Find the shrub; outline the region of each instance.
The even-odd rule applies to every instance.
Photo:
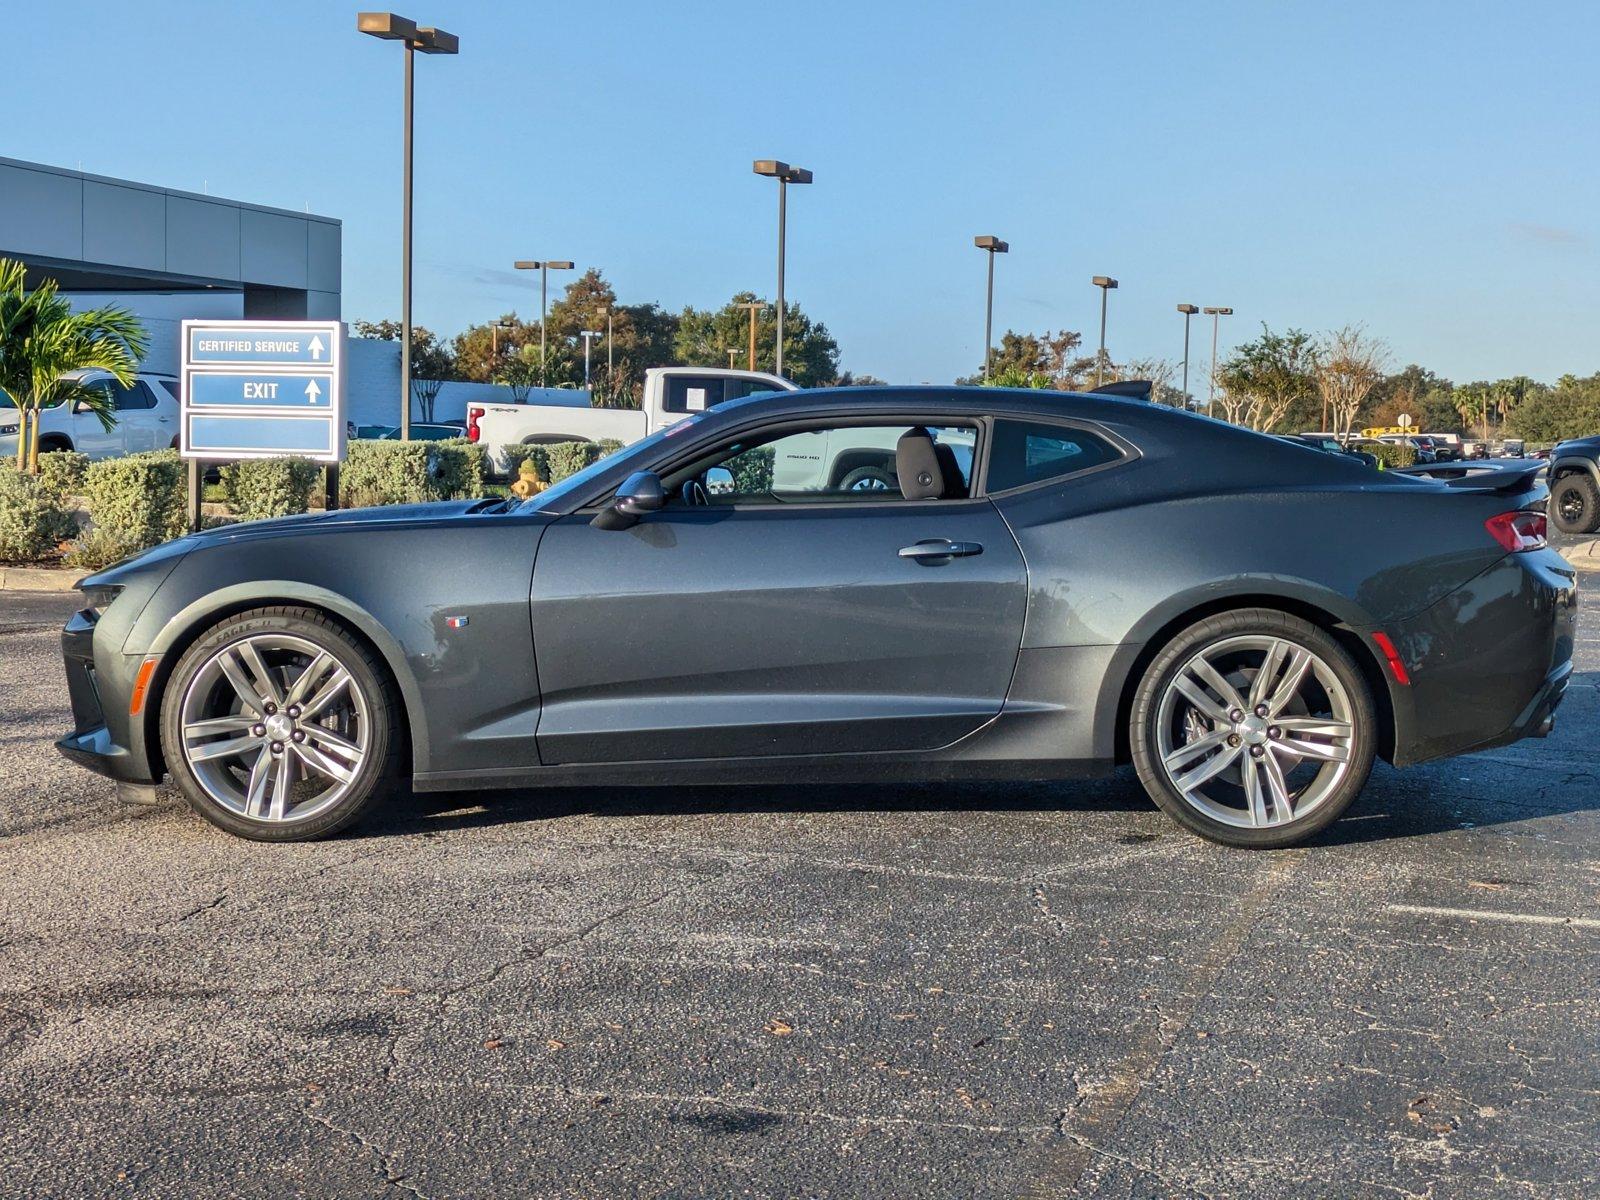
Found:
[[[340,503],[347,508],[424,502],[433,498],[429,466],[430,453],[428,442],[374,441],[351,441],[340,475]]]
[[[1382,442],[1363,445],[1361,448],[1371,453],[1379,459],[1380,469],[1414,465],[1416,458],[1415,449],[1408,443],[1399,443]]]
[[[103,460],[88,467],[83,482],[92,524],[91,534],[79,540],[67,559],[73,566],[100,567],[186,533],[186,471],[176,451],[168,449]]]
[[[76,534],[77,527],[72,515],[65,507],[58,486],[42,476],[36,476],[0,466],[0,560],[29,561],[42,557],[55,549],[59,542]]]
[[[433,472],[437,499],[474,499],[484,495],[485,479],[485,453],[482,446],[462,438],[431,443],[434,454]]]
[[[39,467],[39,479],[61,501],[82,495],[89,459],[85,454],[69,451],[48,451],[40,454],[38,461]]]
[[[308,511],[313,491],[320,478],[320,466],[308,460],[294,456],[231,463],[223,466],[220,473],[227,501],[238,521],[250,521],[302,514]]]

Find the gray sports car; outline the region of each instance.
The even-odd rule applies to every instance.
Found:
[[[1060,781],[1131,763],[1154,802],[1195,833],[1236,846],[1283,847],[1329,825],[1361,790],[1376,755],[1402,766],[1546,733],[1570,675],[1576,598],[1575,572],[1545,545],[1545,493],[1532,464],[1449,481],[1376,473],[1355,462],[1166,407],[1102,396],[954,388],[866,389],[773,394],[729,402],[668,427],[524,502],[490,500],[339,512],[239,525],[177,540],[81,581],[87,604],[63,634],[75,729],[59,743],[67,755],[143,794],[169,774],[199,814],[241,837],[280,841],[324,836],[352,822],[399,780],[419,790],[663,783],[1011,778]]]

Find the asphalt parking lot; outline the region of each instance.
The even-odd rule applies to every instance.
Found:
[[[0,1193],[18,1196],[800,1197],[804,1196],[1561,1197],[1600,1195],[1600,624],[1591,575],[1575,681],[1552,738],[1399,773],[1380,766],[1362,801],[1314,846],[1266,855],[1229,851],[1191,839],[1153,809],[1130,775],[1075,785],[602,791],[413,798],[329,844],[269,847],[233,840],[192,816],[174,796],[154,808],[121,807],[110,784],[70,766],[50,748],[67,712],[55,638],[73,598],[0,595]]]

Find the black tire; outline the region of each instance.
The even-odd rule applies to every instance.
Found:
[[[1574,472],[1562,476],[1551,486],[1548,510],[1549,520],[1559,531],[1569,534],[1589,534],[1600,531],[1600,489],[1594,478],[1583,472]]]
[[[356,821],[378,800],[392,790],[400,772],[402,708],[387,668],[376,655],[323,612],[303,607],[275,606],[250,610],[225,619],[208,629],[184,652],[164,688],[161,699],[161,740],[167,767],[177,787],[194,810],[211,823],[238,837],[264,842],[298,842],[328,837]],[[219,649],[259,634],[287,635],[307,642],[331,655],[347,671],[364,698],[369,726],[367,750],[345,793],[324,810],[303,820],[275,822],[243,816],[209,795],[184,753],[182,738],[183,700],[194,680]]]
[[[40,454],[52,452],[70,451],[72,447],[69,439],[58,435],[47,435],[40,437],[39,450]]]
[[[896,490],[898,486],[893,475],[882,467],[868,465],[855,468],[846,474],[840,481],[838,490],[849,491],[857,490],[888,491]]]
[[[1371,771],[1377,739],[1377,722],[1370,692],[1360,669],[1334,637],[1312,623],[1275,609],[1238,609],[1206,618],[1180,632],[1157,653],[1139,682],[1130,713],[1129,746],[1140,781],[1154,802],[1173,819],[1204,838],[1233,847],[1256,849],[1280,848],[1301,842],[1336,821],[1363,788]],[[1193,805],[1174,785],[1162,763],[1157,740],[1158,715],[1163,698],[1187,663],[1208,647],[1241,637],[1277,638],[1311,652],[1330,669],[1349,699],[1352,734],[1345,773],[1311,812],[1280,824],[1256,828],[1237,826],[1214,818]]]

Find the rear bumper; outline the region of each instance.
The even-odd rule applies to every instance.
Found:
[[[1511,554],[1422,613],[1388,630],[1411,676],[1411,686],[1392,688],[1396,721],[1395,765],[1403,766],[1545,735],[1572,673],[1577,599],[1577,573],[1554,551]]]
[[[160,782],[153,775],[140,724],[127,714],[125,681],[118,678],[119,671],[104,672],[96,660],[95,635],[97,621],[91,612],[84,610],[74,614],[62,631],[62,648],[74,728],[55,743],[58,750],[72,762],[121,783],[150,784]]]

